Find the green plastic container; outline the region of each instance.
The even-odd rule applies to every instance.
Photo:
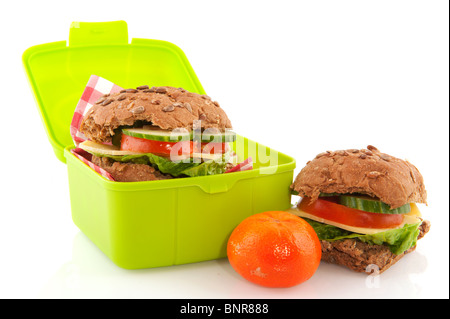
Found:
[[[160,40],[134,39],[129,43],[126,23],[122,21],[100,23],[72,23],[68,47],[65,41],[40,45],[29,48],[23,55],[23,61],[50,141],[58,159],[67,163],[73,222],[118,266],[129,269],[138,269],[189,263],[226,257],[226,246],[228,238],[234,228],[246,217],[263,211],[288,209],[290,205],[290,186],[295,168],[294,159],[240,136],[233,145],[240,159],[252,156],[254,163],[254,170],[213,176],[130,183],[113,182],[103,178],[69,152],[74,147],[70,134],[70,124],[75,107],[90,76],[96,74],[124,87],[136,87],[140,85],[183,87],[189,91],[206,94],[183,52],[175,45]]]

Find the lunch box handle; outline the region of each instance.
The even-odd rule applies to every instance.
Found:
[[[72,22],[69,35],[69,46],[99,45],[110,44],[128,44],[128,29],[126,21],[113,21],[111,22]]]

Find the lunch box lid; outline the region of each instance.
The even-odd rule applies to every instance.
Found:
[[[205,94],[204,90],[186,56],[180,48],[169,42],[157,40],[134,38],[129,42],[127,23],[123,21],[111,22],[73,22],[70,27],[69,42],[62,41],[32,46],[23,53],[23,63],[38,105],[40,114],[50,141],[56,155],[59,160],[66,162],[64,155],[64,148],[74,144],[70,133],[70,125],[75,108],[91,75],[96,75],[104,78],[124,88],[134,88],[141,85],[182,87],[188,91]]]

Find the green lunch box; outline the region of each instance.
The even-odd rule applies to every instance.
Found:
[[[253,170],[218,175],[145,182],[121,183],[107,180],[86,165],[69,151],[74,147],[70,132],[70,125],[75,108],[91,75],[95,74],[125,88],[143,85],[182,87],[189,91],[205,94],[204,90],[183,52],[177,46],[164,41],[144,39],[132,39],[129,44],[127,25],[124,21],[98,23],[72,23],[68,45],[63,41],[39,45],[29,48],[23,55],[23,62],[36,99],[43,122],[57,158],[67,163],[72,215],[75,225],[117,265],[127,269],[138,269],[196,262],[226,257],[226,248],[228,237],[236,226],[248,216],[265,211],[289,209],[290,203],[290,187],[295,167],[295,159],[240,136],[232,145],[241,161],[251,156],[254,164]]]

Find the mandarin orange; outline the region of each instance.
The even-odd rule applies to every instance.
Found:
[[[321,260],[321,246],[317,235],[314,230],[306,221],[299,217],[284,211],[270,211],[250,216],[242,221],[233,231],[227,243],[227,253],[230,264],[242,277],[254,283],[267,287],[289,287],[297,285],[307,280],[316,272]]]

